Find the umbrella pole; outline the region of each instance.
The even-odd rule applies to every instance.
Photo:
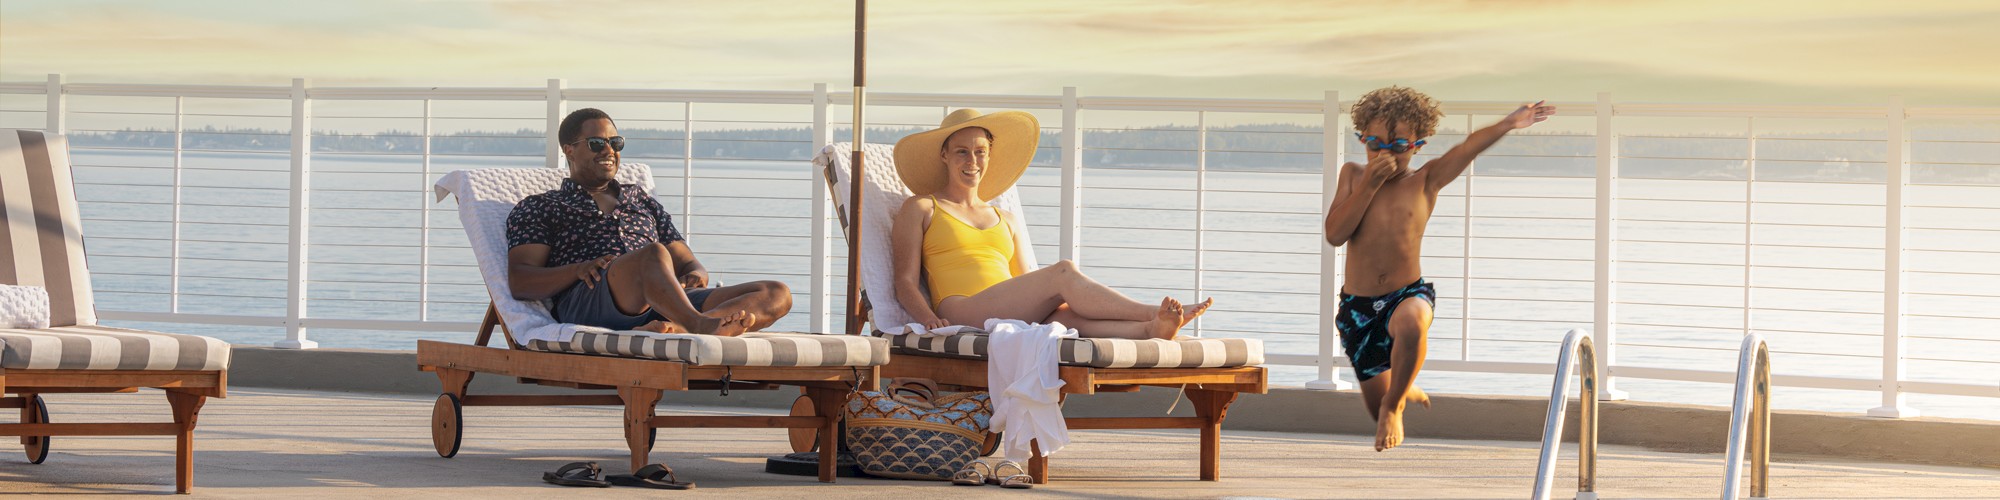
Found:
[[[846,335],[860,335],[865,312],[861,305],[859,273],[860,237],[862,233],[862,187],[864,166],[863,143],[865,96],[865,58],[866,0],[856,0],[853,108],[853,127],[849,205],[847,241],[848,245]],[[810,476],[818,474],[823,456],[821,452],[800,452],[766,460],[766,472],[790,475]],[[844,477],[857,476],[861,473],[845,443],[845,421],[837,428],[834,475]],[[874,386],[859,388],[863,390],[875,390]],[[794,412],[800,407],[795,401]]]
[[[859,272],[860,241],[864,225],[861,218],[863,201],[862,194],[863,173],[865,169],[864,140],[865,81],[866,0],[856,0],[855,28],[854,83],[852,103],[853,113],[852,130],[851,173],[849,201],[848,230],[847,303],[846,334],[860,335],[865,312],[862,308]]]

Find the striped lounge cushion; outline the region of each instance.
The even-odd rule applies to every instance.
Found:
[[[530,340],[524,348],[535,351],[601,355],[678,361],[707,366],[784,366],[791,367],[878,366],[888,362],[888,343],[881,339],[861,336],[755,332],[733,337],[687,334],[661,334],[633,331],[598,332],[577,331],[568,342]]]
[[[1263,364],[1264,353],[1261,340],[1229,338],[1183,338],[1170,341],[1091,338],[1064,338],[1060,345],[1060,362],[1065,365],[1105,368],[1203,368],[1254,366]],[[988,334],[980,332],[937,336],[891,335],[875,332],[887,339],[902,352],[910,354],[977,359],[985,359],[988,352]]]
[[[52,326],[86,325],[95,324],[90,281],[84,258],[81,221],[74,193],[66,140],[63,136],[25,130],[0,130],[0,199],[4,199],[5,208],[0,211],[0,270],[0,284],[41,287],[48,291],[50,310],[49,319]]]
[[[230,359],[230,345],[220,340],[201,336],[153,332],[101,326],[63,326],[44,329],[0,329],[0,369],[15,370],[43,369],[62,370],[162,370],[207,371],[226,370]]]

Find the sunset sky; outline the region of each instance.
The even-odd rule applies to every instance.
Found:
[[[1054,94],[1071,85],[1087,95],[1289,98],[1312,99],[1331,89],[1349,95],[1387,84],[1413,85],[1446,99],[1590,99],[1600,90],[1637,102],[1879,103],[1900,94],[1914,104],[2000,106],[2000,2],[1764,1],[1578,1],[1486,0],[1407,2],[1147,0],[1017,0],[984,2],[879,0],[870,3],[870,89],[883,91]],[[39,81],[61,72],[71,81],[283,85],[303,76],[321,85],[541,86],[549,78],[566,78],[573,87],[795,89],[821,81],[835,88],[850,86],[852,3],[826,0],[759,1],[427,0],[258,1],[7,0],[0,4],[0,81]]]

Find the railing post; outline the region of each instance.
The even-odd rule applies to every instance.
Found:
[[[1618,143],[1613,122],[1615,112],[1610,92],[1599,92],[1596,110],[1597,125],[1596,134],[1595,247],[1593,337],[1601,342],[1598,350],[1597,369],[1601,375],[1599,395],[1603,400],[1623,400],[1629,398],[1628,394],[1615,388],[1615,377],[1612,372],[1616,351],[1616,287],[1618,168]]]
[[[47,100],[45,111],[46,127],[47,133],[57,135],[66,134],[66,92],[64,88],[64,77],[60,74],[49,74],[47,78],[46,94]]]
[[[561,153],[559,135],[560,124],[565,115],[566,102],[564,94],[567,82],[563,79],[549,79],[547,83],[547,111],[545,130],[545,134],[547,141],[545,152],[546,158],[546,167],[551,168],[563,168]]]
[[[181,271],[182,230],[184,183],[184,159],[183,155],[185,119],[185,97],[176,96],[175,100],[173,169],[172,180],[171,250],[169,262],[170,296],[169,313],[180,313]]]
[[[1076,87],[1065,87],[1062,101],[1063,128],[1061,134],[1062,153],[1061,158],[1059,243],[1061,259],[1080,262],[1080,243],[1082,190],[1082,135],[1079,120],[1079,103]]]
[[[811,272],[808,289],[809,333],[829,333],[830,291],[829,260],[832,252],[831,227],[828,208],[833,204],[825,172],[821,168],[810,167],[812,183]],[[828,119],[830,100],[826,83],[815,83],[813,98],[813,137],[814,145],[811,154],[818,155],[831,141]]]
[[[293,79],[291,94],[292,107],[291,118],[291,190],[287,297],[286,338],[275,343],[275,347],[289,349],[309,349],[317,347],[317,343],[308,339],[304,319],[307,315],[307,279],[310,187],[311,119],[311,102],[307,95],[308,81],[302,78]]]
[[[1908,183],[1910,164],[1905,104],[1901,95],[1891,99],[1888,111],[1888,165],[1885,183],[1885,222],[1883,337],[1881,394],[1882,406],[1867,410],[1870,416],[1892,418],[1915,417],[1921,415],[1917,409],[1906,405],[1901,385],[1906,373],[1903,356],[1905,341],[1902,334],[1905,308],[1902,288],[1905,223],[1902,199]]]
[[[1196,194],[1195,206],[1194,279],[1194,294],[1191,299],[1198,301],[1204,297],[1205,283],[1204,277],[1205,271],[1205,232],[1206,184],[1208,144],[1208,127],[1206,121],[1206,111],[1197,111],[1197,145],[1195,190]],[[1192,336],[1199,338],[1202,333],[1202,320],[1198,316],[1191,326]]]
[[[681,210],[682,220],[679,227],[684,233],[692,231],[692,199],[693,195],[692,178],[694,148],[692,144],[694,140],[694,133],[692,129],[692,115],[693,111],[692,102],[683,102],[683,166],[681,180]]]
[[[1338,359],[1335,352],[1338,341],[1335,323],[1338,308],[1330,299],[1338,295],[1340,285],[1341,249],[1322,240],[1320,251],[1320,288],[1318,337],[1318,350],[1316,358],[1317,378],[1304,384],[1306,388],[1318,390],[1346,390],[1354,388],[1353,384],[1340,379],[1337,375]],[[1322,206],[1331,207],[1337,190],[1339,172],[1346,154],[1345,128],[1343,122],[1338,91],[1326,91],[1323,106],[1322,163]]]
[[[432,211],[435,203],[421,203],[420,216],[420,251],[418,317],[419,321],[428,321],[431,262],[431,253]],[[418,188],[427,192],[432,183],[432,137],[434,133],[432,116],[433,108],[433,99],[424,99],[422,107],[421,164],[423,185]]]

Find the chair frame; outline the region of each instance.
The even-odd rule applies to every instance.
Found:
[[[455,457],[462,439],[463,406],[521,406],[622,405],[624,432],[634,472],[647,464],[658,428],[772,428],[795,429],[794,449],[798,452],[798,432],[813,432],[820,458],[818,480],[831,483],[835,481],[838,427],[849,394],[875,381],[880,367],[784,367],[696,365],[675,361],[532,351],[520,347],[493,305],[489,305],[474,344],[418,340],[417,353],[419,370],[437,373],[443,389],[433,408],[432,438],[439,456]],[[783,386],[799,386],[812,403],[810,415],[774,416],[662,416],[655,409],[665,391],[716,390],[772,390]],[[613,390],[615,394],[537,395],[469,395],[469,383],[477,373],[516,377],[520,383],[588,390]],[[505,348],[488,346],[497,326],[508,344]]]
[[[0,370],[0,394],[16,394],[8,397],[0,397],[0,409],[20,408],[21,423],[0,425],[0,436],[19,436],[32,463],[40,464],[50,448],[50,438],[56,436],[175,436],[175,493],[190,494],[193,484],[193,432],[200,409],[209,397],[226,398],[227,371],[85,370]],[[172,410],[173,422],[53,423],[45,421],[47,405],[39,396],[45,394],[90,393],[134,393],[140,388],[156,388],[164,391]]]
[[[1241,393],[1264,394],[1268,392],[1268,372],[1263,366],[1208,368],[1103,368],[1064,365],[1058,367],[1058,375],[1064,382],[1059,397],[1066,401],[1068,396],[1116,392],[1135,392],[1146,386],[1184,390],[1196,413],[1194,417],[1065,417],[1066,426],[1074,430],[1127,429],[1200,429],[1199,478],[1205,481],[1220,481],[1220,429],[1229,407]],[[986,360],[962,358],[894,346],[889,363],[881,367],[881,376],[891,378],[915,377],[932,379],[947,390],[988,390]],[[1036,484],[1046,484],[1050,479],[1048,459],[1040,454],[1039,443],[1031,443],[1036,452],[1026,468]],[[822,171],[830,190],[837,191],[837,173],[830,162]],[[861,290],[864,307],[850,313],[866,321],[871,308],[866,305],[866,290]],[[859,213],[850,215],[848,210],[839,210],[841,225],[846,226],[858,220]],[[851,286],[859,287],[860,280],[853,280]],[[850,256],[858,253],[850,247]]]

